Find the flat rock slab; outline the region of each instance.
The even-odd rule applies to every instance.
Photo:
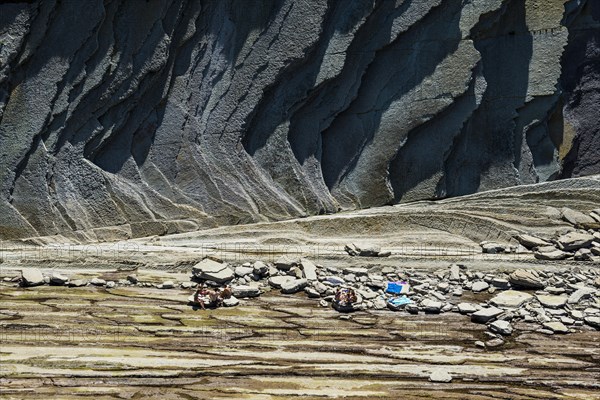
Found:
[[[569,296],[546,295],[536,295],[537,300],[539,301],[542,306],[550,308],[559,308],[564,306],[567,302]]]
[[[509,281],[512,285],[528,289],[540,289],[544,288],[544,284],[538,275],[533,271],[522,269],[517,269],[509,275]]]
[[[518,240],[520,244],[529,249],[536,247],[538,247],[547,246],[551,244],[547,241],[534,236],[525,234],[523,234],[516,236],[517,241]]]
[[[494,307],[490,307],[488,308],[483,308],[479,310],[471,315],[471,321],[481,323],[486,323],[494,319],[503,313],[504,313],[504,310]]]
[[[532,295],[524,292],[512,290],[509,290],[502,292],[490,300],[490,303],[498,307],[517,308],[521,306],[527,302],[533,299]]]
[[[214,281],[218,283],[224,283],[229,281],[234,278],[235,274],[233,270],[229,268],[227,263],[220,262],[207,258],[196,264],[192,269],[192,274],[201,279]]]
[[[581,248],[590,247],[595,238],[592,234],[580,232],[570,232],[564,235],[563,235],[558,238],[558,244],[561,250],[566,251],[570,251],[577,250]]]
[[[536,259],[554,261],[559,260],[563,260],[568,259],[568,258],[573,256],[573,255],[567,252],[558,249],[554,249],[554,250],[547,252],[543,252],[537,251],[534,255]]]

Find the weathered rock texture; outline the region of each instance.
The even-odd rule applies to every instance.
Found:
[[[71,232],[77,237],[103,240],[192,230],[208,226],[284,218],[426,198],[438,198],[550,179],[599,173],[600,57],[600,5],[597,1],[527,0],[299,1],[194,1],[75,1],[11,2],[0,4],[0,239]]]

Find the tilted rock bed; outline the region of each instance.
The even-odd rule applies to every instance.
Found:
[[[600,269],[579,267],[552,271],[548,270],[519,269],[506,272],[472,272],[466,265],[453,264],[434,272],[427,272],[388,267],[350,267],[342,270],[318,265],[307,259],[283,256],[274,263],[257,262],[234,265],[212,258],[205,258],[192,268],[191,280],[183,282],[166,281],[159,284],[141,281],[134,273],[116,281],[94,278],[88,282],[82,279],[70,280],[67,276],[56,273],[46,277],[38,270],[24,270],[19,283],[24,286],[33,286],[45,283],[75,287],[89,285],[103,286],[109,289],[119,286],[133,285],[163,289],[194,289],[201,284],[215,289],[227,286],[232,287],[233,297],[223,305],[234,306],[240,303],[238,299],[250,299],[270,290],[278,290],[283,294],[303,293],[319,302],[320,307],[335,306],[334,298],[338,288],[352,288],[357,295],[357,301],[348,307],[335,307],[344,312],[367,310],[387,310],[391,312],[418,314],[458,313],[470,317],[472,322],[486,324],[489,329],[490,340],[478,344],[482,346],[495,347],[504,343],[503,337],[511,335],[517,325],[545,334],[561,334],[583,329],[600,329]],[[388,301],[399,296],[386,293],[387,282],[407,281],[410,288],[406,295],[411,303],[401,306],[394,306]]]

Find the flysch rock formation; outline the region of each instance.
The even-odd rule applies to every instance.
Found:
[[[514,185],[600,173],[599,127],[600,3],[590,0],[486,0],[463,2],[447,0],[373,1],[262,1],[125,1],[68,1],[13,1],[0,4],[0,239],[62,234],[80,240],[108,240],[189,231],[222,225],[273,220],[422,199],[443,198]]]

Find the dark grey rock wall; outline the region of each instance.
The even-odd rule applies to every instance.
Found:
[[[203,227],[291,217],[419,199],[432,199],[557,178],[600,173],[599,93],[600,15],[597,0],[490,0],[468,1],[440,0],[209,0],[88,0],[2,2],[0,12],[0,238],[66,234],[84,239],[104,240],[192,230]]]

